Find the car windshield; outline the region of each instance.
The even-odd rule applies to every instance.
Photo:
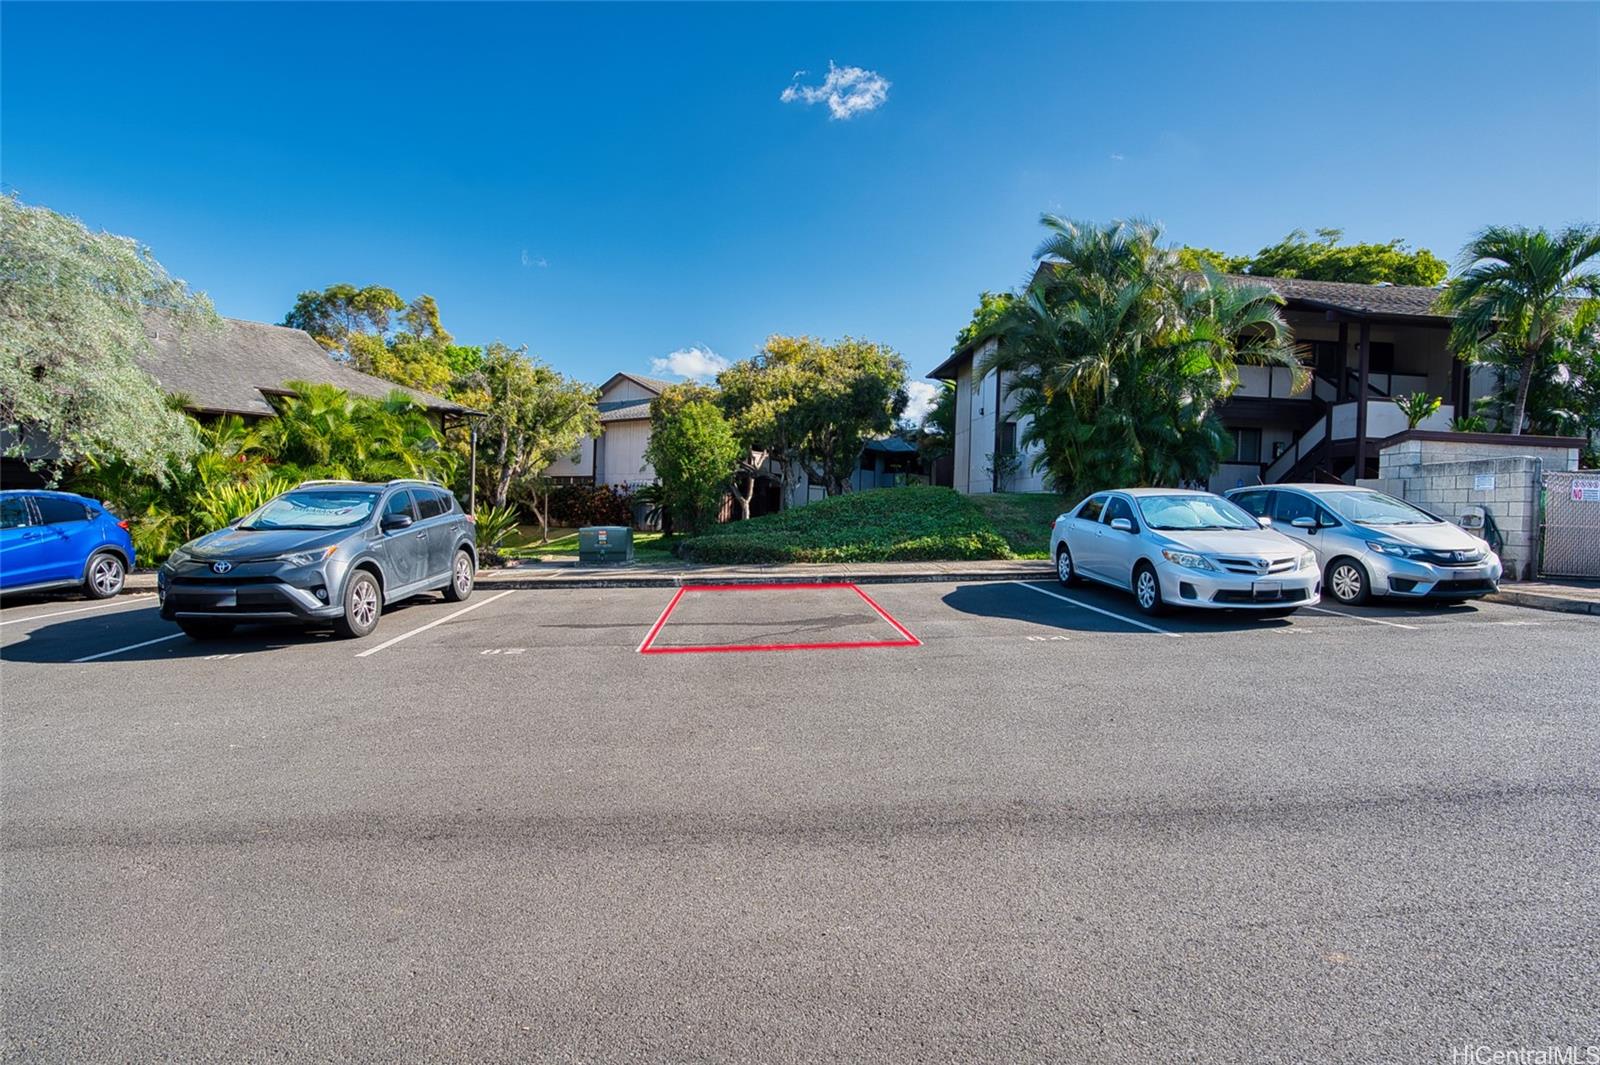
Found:
[[[347,528],[359,525],[371,516],[379,496],[379,492],[367,490],[339,491],[289,492],[271,501],[246,518],[238,528],[249,530],[295,529],[312,530]]]
[[[1343,518],[1354,523],[1371,526],[1439,524],[1434,517],[1399,499],[1374,491],[1318,492],[1318,498]]]
[[[1238,506],[1218,496],[1201,494],[1176,496],[1149,496],[1138,499],[1138,505],[1147,525],[1152,529],[1178,531],[1218,529],[1244,530],[1258,528],[1258,522]]]

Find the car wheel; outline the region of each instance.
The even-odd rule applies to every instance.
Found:
[[[1059,582],[1065,586],[1074,586],[1080,582],[1068,548],[1063,542],[1058,548],[1056,556],[1056,571]]]
[[[186,635],[195,640],[204,641],[224,638],[230,635],[235,627],[235,623],[226,621],[179,621],[179,626]]]
[[[348,638],[359,638],[367,636],[376,628],[382,611],[382,599],[380,586],[376,578],[368,570],[357,570],[347,583],[344,599],[344,614],[335,621],[335,628],[339,635]]]
[[[93,555],[87,563],[83,585],[85,596],[94,599],[104,599],[113,597],[120,593],[125,582],[126,570],[121,558],[112,552],[102,551]]]
[[[1359,605],[1366,602],[1370,595],[1370,577],[1362,564],[1354,559],[1346,557],[1334,559],[1329,565],[1324,580],[1324,587],[1339,603],[1349,606]]]
[[[457,550],[453,563],[451,580],[445,590],[445,598],[452,602],[461,602],[470,597],[474,587],[475,569],[470,553],[465,550]]]
[[[1141,612],[1148,615],[1159,615],[1167,610],[1162,596],[1158,577],[1153,567],[1147,563],[1143,563],[1135,570],[1133,587],[1136,604]]]

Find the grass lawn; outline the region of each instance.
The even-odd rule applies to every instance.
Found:
[[[779,513],[720,526],[710,533],[684,541],[683,549],[693,561],[719,563],[915,561],[1003,559],[1016,557],[1010,541],[973,498],[961,495],[950,489],[918,486],[850,493]],[[1004,510],[1005,519],[1023,546],[1044,556],[1043,535],[1024,538],[1029,511],[1019,503]]]
[[[502,553],[510,557],[533,559],[548,557],[556,559],[577,557],[578,549],[578,533],[576,529],[551,527],[549,543],[540,544],[540,527],[536,524],[522,524],[508,539]],[[670,550],[682,537],[664,537],[661,533],[634,531],[635,560],[645,562],[661,562],[674,560]]]
[[[1050,493],[994,493],[970,496],[971,500],[984,514],[996,530],[1007,542],[1015,556],[1022,559],[1048,559],[1050,532],[1054,519],[1070,507],[1072,502]]]

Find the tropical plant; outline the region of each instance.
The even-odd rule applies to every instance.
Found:
[[[263,422],[257,430],[259,449],[280,464],[302,470],[318,470],[317,476],[373,481],[410,477],[448,481],[456,469],[457,457],[443,446],[444,438],[419,402],[398,389],[382,400],[352,395],[332,385],[306,382],[289,382],[286,387],[293,391],[277,400],[278,417]]]
[[[499,556],[501,546],[518,528],[520,514],[515,506],[507,506],[479,508],[475,516],[476,544],[480,551],[486,555]]]
[[[223,527],[251,513],[272,499],[293,488],[295,483],[284,477],[268,474],[243,482],[205,484],[191,499],[192,514],[202,527],[212,529]]]
[[[1462,251],[1459,275],[1448,285],[1441,299],[1442,310],[1455,316],[1450,345],[1461,358],[1493,364],[1516,385],[1505,429],[1519,435],[1526,425],[1530,388],[1553,361],[1562,332],[1577,319],[1583,302],[1600,298],[1600,226],[1576,225],[1554,232],[1517,226],[1491,226],[1479,232]]]
[[[1480,413],[1455,417],[1451,423],[1451,431],[1465,433],[1479,433],[1488,431],[1488,422]]]
[[[1393,402],[1406,418],[1409,429],[1414,429],[1442,407],[1442,398],[1419,392],[1407,395],[1393,397]]]
[[[1185,273],[1174,254],[1161,248],[1159,228],[1147,222],[1081,223],[1046,214],[1041,221],[1049,233],[1035,257],[1053,265],[1018,300],[998,328],[999,348],[979,362],[976,373],[1003,372],[1018,413],[1028,421],[1020,443],[1040,446],[1034,467],[1047,470],[1057,490],[1069,495],[1117,485],[1172,485],[1209,476],[1231,441],[1215,410],[1237,385],[1239,364],[1291,368],[1296,389],[1304,388],[1309,376],[1295,355],[1279,297],[1265,286],[1225,279],[1213,271]]]
[[[152,476],[164,476],[170,462],[193,456],[198,443],[181,411],[175,410],[137,359],[151,350],[146,319],[155,318],[188,335],[219,324],[208,300],[165,272],[149,249],[127,238],[89,230],[79,221],[0,193],[0,432],[8,456],[26,459],[53,478],[81,462],[123,463]]]

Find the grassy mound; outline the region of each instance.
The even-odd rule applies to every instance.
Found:
[[[1048,558],[1051,529],[1054,519],[1071,507],[1073,502],[1048,493],[993,493],[969,497],[1007,543],[1016,558]]]
[[[1009,543],[972,499],[947,488],[905,487],[850,493],[787,511],[722,526],[715,532],[684,541],[678,550],[685,559],[706,563],[864,562],[1005,559],[1015,557]]]

